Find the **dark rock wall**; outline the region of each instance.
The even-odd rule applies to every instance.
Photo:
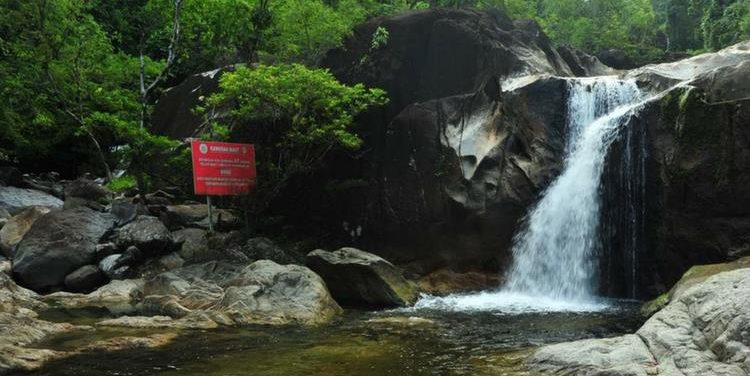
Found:
[[[713,72],[698,79],[694,89],[683,88],[674,91],[647,109],[650,159],[649,168],[653,169],[649,184],[649,210],[654,213],[648,223],[652,247],[649,251],[653,256],[652,274],[654,290],[662,291],[672,285],[692,265],[720,262],[750,255],[750,91],[746,81],[750,74],[750,64],[746,63],[724,69],[720,74]]]

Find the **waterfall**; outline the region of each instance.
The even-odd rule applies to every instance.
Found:
[[[586,300],[594,296],[597,291],[597,270],[601,248],[600,235],[601,202],[600,187],[604,164],[610,146],[617,138],[620,128],[630,117],[632,107],[643,99],[635,82],[602,77],[593,79],[574,79],[568,81],[569,92],[566,154],[562,172],[543,193],[539,202],[532,208],[514,239],[513,248],[514,262],[506,277],[505,291],[535,296],[572,300]]]
[[[637,257],[644,233],[645,204],[645,130],[635,127],[626,127],[632,116],[646,103],[660,97],[663,93],[646,97],[634,80],[622,80],[612,77],[568,79],[568,93],[565,155],[561,172],[542,193],[538,202],[531,207],[513,241],[513,263],[507,272],[504,286],[496,290],[442,297],[425,297],[417,302],[414,309],[429,309],[471,311],[499,311],[507,313],[523,313],[535,311],[596,311],[608,308],[608,303],[596,298],[601,273],[613,273],[618,283],[629,283],[623,295],[634,296],[637,277]]]

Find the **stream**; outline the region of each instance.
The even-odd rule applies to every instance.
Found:
[[[638,314],[639,302],[609,300],[599,306],[599,311],[536,312],[518,313],[493,309],[451,310],[436,304],[421,304],[415,308],[385,311],[350,310],[329,324],[316,327],[283,326],[255,326],[209,330],[183,330],[177,339],[164,347],[110,352],[91,352],[52,362],[30,375],[183,375],[252,375],[256,376],[305,375],[510,375],[531,375],[523,366],[523,360],[536,346],[579,339],[608,337],[634,331],[644,321]],[[159,331],[132,329],[98,329],[94,332],[70,333],[52,338],[38,346],[58,350],[70,350],[88,341],[118,336],[152,334]],[[44,319],[82,324],[90,324],[98,319],[98,312],[70,312],[57,310],[44,313]]]

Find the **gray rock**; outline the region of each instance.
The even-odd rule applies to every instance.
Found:
[[[105,213],[99,213],[87,208],[78,208],[71,210],[53,211],[38,219],[17,246],[13,262],[13,274],[21,284],[36,291],[44,291],[63,286],[65,277],[80,267],[95,262],[96,256],[96,245],[110,230],[114,225],[114,217]]]
[[[649,319],[635,334],[609,339],[586,340],[543,347],[530,358],[529,365],[535,370],[561,375],[572,375],[576,374],[621,376],[630,375],[700,376],[706,375],[745,376],[750,372],[750,336],[747,329],[750,325],[750,269],[738,269],[720,273],[688,288],[674,292],[668,305]]]
[[[148,209],[143,205],[139,203],[134,203],[132,199],[124,198],[119,198],[112,201],[110,208],[110,213],[116,217],[117,219],[118,226],[122,226],[127,224],[134,220],[139,215],[148,215]]]
[[[98,267],[109,279],[113,280],[117,280],[128,279],[130,272],[130,266],[126,264],[126,261],[122,254],[113,254],[102,259],[99,263]]]
[[[0,273],[0,313],[17,313],[24,309],[29,310],[33,310],[46,308],[46,305],[38,300],[38,295],[34,292],[18,286],[8,274],[4,273]],[[2,330],[0,326],[0,333]]]
[[[244,266],[218,262],[212,262],[185,267],[171,272],[162,273],[147,281],[144,287],[143,312],[151,314],[164,314],[179,318],[197,312],[206,312],[217,322],[227,325],[238,324],[317,324],[329,321],[334,316],[340,313],[341,309],[330,295],[322,279],[308,268],[302,266],[292,265],[283,266],[267,260],[263,260]]]
[[[314,250],[307,255],[307,265],[323,278],[335,299],[342,303],[358,305],[391,306],[405,306],[413,304],[417,299],[417,286],[404,278],[401,271],[389,262],[378,256],[353,248],[342,248],[333,252],[329,252],[322,250]]]
[[[134,220],[116,231],[114,238],[115,243],[121,250],[131,246],[135,246],[147,256],[153,256],[164,253],[172,248],[172,238],[170,232],[158,218],[147,216],[139,216]]]
[[[204,204],[196,204],[194,205],[174,205],[166,206],[164,212],[160,215],[160,219],[171,229],[175,230],[184,227],[194,227],[208,229],[208,207]],[[224,209],[214,208],[213,215],[213,220],[214,226],[218,229],[226,230],[235,228],[239,223],[238,219],[230,212]]]
[[[39,206],[32,206],[12,217],[0,230],[0,253],[12,258],[14,248],[22,239],[32,226],[34,222],[50,211],[50,208]]]
[[[69,183],[64,190],[66,199],[73,197],[92,201],[99,201],[105,199],[111,195],[110,191],[92,180],[85,178],[80,178]]]
[[[102,259],[110,255],[117,253],[118,250],[116,245],[110,241],[106,243],[97,244],[95,248],[96,258],[98,259]]]
[[[179,255],[188,263],[205,262],[211,259],[212,254],[209,250],[207,234],[206,230],[195,228],[186,228],[172,233],[172,237],[175,243],[180,245]]]
[[[136,311],[136,306],[142,299],[142,294],[144,281],[140,279],[129,279],[127,280],[114,280],[92,292],[87,294],[72,293],[66,292],[58,292],[40,297],[45,302],[57,306],[69,309],[96,308],[104,308],[115,314],[129,314]]]
[[[0,257],[0,273],[6,274],[7,275],[11,275],[12,273],[12,266],[10,260],[4,259],[1,255]]]
[[[67,291],[74,292],[87,293],[92,291],[109,281],[107,277],[97,265],[86,265],[67,275],[64,282]]]
[[[160,265],[166,270],[172,270],[177,269],[183,266],[185,262],[178,253],[173,252],[160,258],[159,261]]]
[[[29,189],[13,187],[0,187],[0,209],[4,209],[14,215],[32,206],[42,206],[52,208],[62,208],[64,202],[54,196],[40,191]]]

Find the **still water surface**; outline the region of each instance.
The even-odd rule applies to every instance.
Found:
[[[635,302],[615,302],[599,312],[556,312],[508,313],[490,310],[465,311],[440,309],[439,305],[431,304],[423,308],[376,312],[351,310],[330,324],[312,328],[257,326],[211,330],[183,331],[178,339],[161,348],[103,353],[87,353],[52,363],[31,375],[119,375],[159,375],[163,376],[224,375],[282,376],[309,375],[346,376],[405,375],[532,375],[523,368],[523,360],[536,346],[585,338],[606,337],[634,331],[642,322]],[[92,336],[141,335],[155,331],[99,330],[95,333],[72,333],[55,338],[42,345],[62,350],[69,350],[91,340]],[[69,313],[57,311],[46,314],[48,319],[89,323],[97,318],[86,315],[71,318]]]

